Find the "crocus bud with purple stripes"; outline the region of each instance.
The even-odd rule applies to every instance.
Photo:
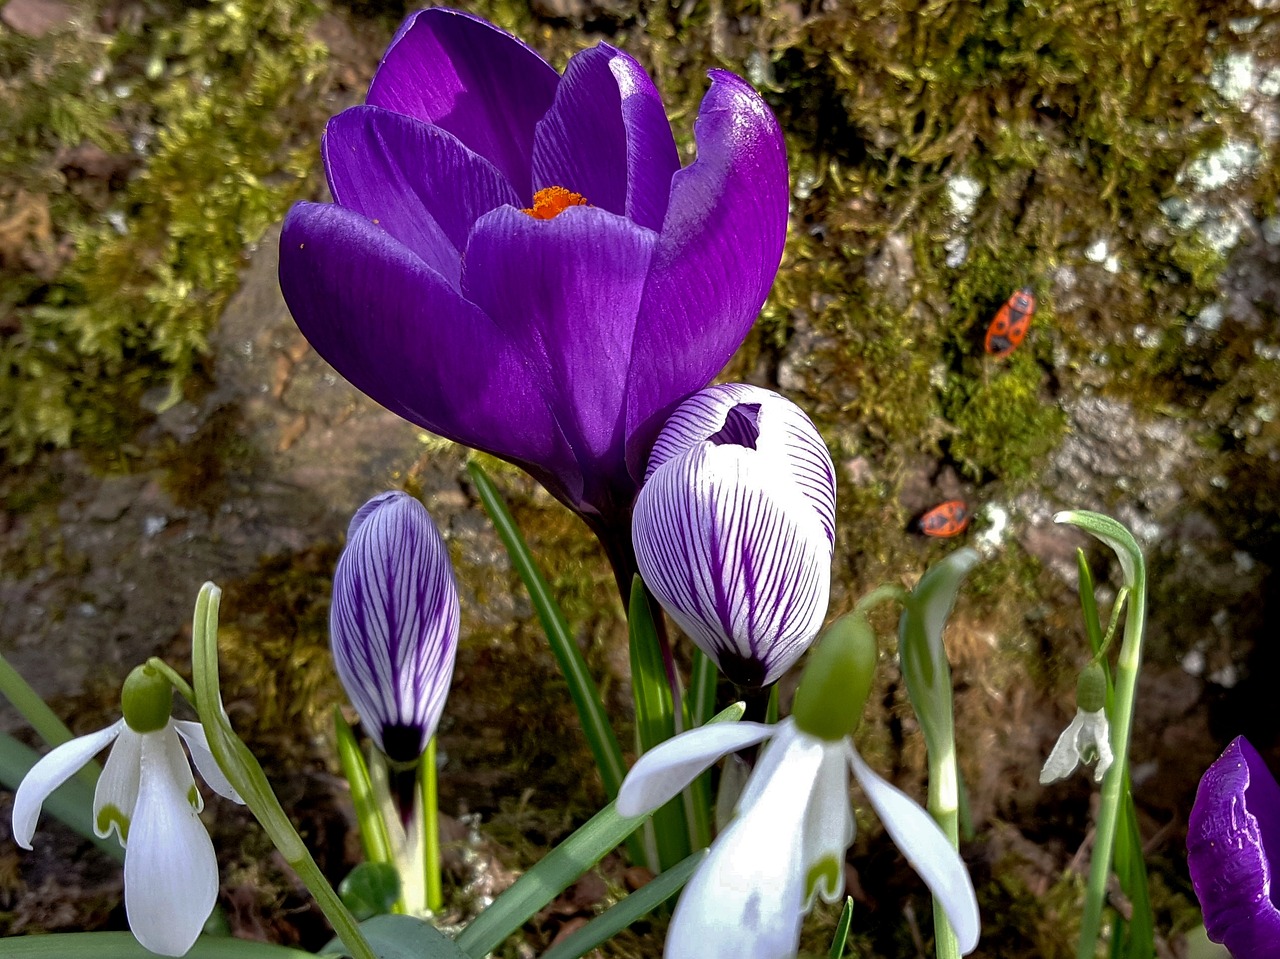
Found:
[[[347,543],[336,568],[330,619],[331,642],[337,673],[369,736],[392,761],[409,762],[418,759],[438,726],[452,676],[459,634],[459,600],[446,545],[423,504],[403,492],[392,491],[373,498],[358,511],[349,525]]]
[[[755,688],[775,682],[800,656],[819,632],[827,610],[835,523],[835,470],[827,447],[811,421],[794,403],[771,391],[743,384],[722,384],[695,393],[675,410],[656,441],[634,512],[633,531],[638,567],[647,586],[684,632],[739,686]]]

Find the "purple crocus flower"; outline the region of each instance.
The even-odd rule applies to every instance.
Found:
[[[743,340],[766,297],[780,261],[787,220],[788,184],[784,145],[776,120],[757,93],[738,76],[716,69],[696,120],[697,160],[683,169],[655,84],[632,56],[603,43],[572,56],[562,77],[526,44],[475,16],[439,7],[412,14],[398,30],[371,84],[366,103],[331,119],[321,148],[334,204],[297,203],[284,222],[279,279],[289,308],[312,345],[350,382],[392,411],[433,432],[520,465],[591,525],[616,563],[629,564],[628,515],[652,440],[674,404],[711,381]]]
[[[1200,782],[1188,823],[1188,864],[1193,886],[1200,902],[1209,939],[1224,944],[1236,959],[1280,959],[1280,906],[1272,874],[1272,859],[1280,863],[1280,788],[1259,754],[1244,737],[1237,737],[1208,769]]]
[[[381,494],[364,505],[351,520],[347,543],[335,571],[330,623],[332,649],[338,675],[371,738],[390,759],[404,763],[418,759],[438,725],[452,677],[459,632],[459,602],[448,551],[426,508],[412,496],[396,491]]]
[[[729,679],[743,687],[760,687],[773,682],[795,662],[815,637],[827,612],[835,523],[835,471],[829,452],[812,422],[795,404],[768,390],[741,384],[725,384],[704,389],[678,406],[656,441],[634,513],[633,534],[638,565],[644,581],[668,613]]]

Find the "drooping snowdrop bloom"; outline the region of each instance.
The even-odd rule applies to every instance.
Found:
[[[1109,725],[1105,708],[1106,680],[1101,664],[1091,663],[1081,672],[1077,686],[1077,714],[1060,736],[1044,765],[1040,775],[1040,784],[1045,785],[1067,777],[1080,764],[1095,763],[1095,781],[1101,782],[1113,761]]]
[[[756,688],[773,682],[797,660],[818,633],[827,610],[835,523],[835,473],[830,454],[812,422],[794,403],[771,391],[743,384],[725,384],[704,389],[681,404],[667,421],[654,446],[631,524],[638,566],[645,583],[676,622],[735,684]]]
[[[844,889],[844,859],[855,833],[848,793],[849,773],[853,774],[889,834],[944,907],[964,954],[975,948],[981,931],[975,894],[964,864],[934,820],[913,800],[872,771],[857,752],[851,737],[866,700],[875,661],[875,640],[864,618],[856,614],[835,624],[814,653],[798,689],[793,715],[774,726],[745,722],[708,725],[677,736],[640,757],[624,782],[616,804],[622,816],[643,815],[667,802],[721,756],[763,741],[767,744],[738,802],[736,817],[713,843],[710,853],[684,889],[670,925],[665,948],[666,959],[790,959],[796,955],[802,921],[818,894],[831,903],[839,899]]]
[[[334,203],[297,203],[286,219],[280,243],[280,282],[290,310],[309,341],[352,384],[394,412],[428,430],[520,465],[592,526],[616,564],[631,565],[628,516],[652,439],[675,404],[713,379],[746,336],[768,294],[780,262],[787,225],[788,180],[783,136],[764,100],[741,77],[715,69],[695,124],[697,159],[684,169],[658,90],[641,65],[624,51],[602,43],[571,56],[562,76],[529,46],[479,17],[435,7],[409,15],[395,35],[371,83],[366,103],[334,116],[324,134],[322,157]],[[630,589],[631,569],[619,580]]]
[[[140,666],[129,675],[122,694],[123,718],[110,726],[57,747],[35,764],[16,790],[13,813],[13,832],[16,843],[29,850],[42,805],[48,796],[108,745],[113,746],[95,791],[93,813],[95,834],[105,839],[113,830],[125,849],[124,880],[126,913],[132,933],[145,948],[160,955],[181,956],[191,948],[214,907],[219,884],[216,857],[209,837],[197,814],[204,806],[180,742],[184,742],[205,783],[226,798],[243,802],[214,761],[201,724],[171,719],[172,692],[168,681],[150,666]]]
[[[452,678],[460,625],[459,601],[447,547],[425,507],[405,492],[391,491],[373,498],[356,513],[349,526],[348,540],[335,572],[330,624],[332,650],[338,675],[371,738],[390,759],[409,763],[420,756],[438,725]]]
[[[1203,912],[1206,929],[1211,940],[1224,944],[1236,959],[1280,959],[1280,891],[1274,881],[1274,865],[1280,864],[1280,788],[1260,755],[1245,738],[1237,737],[1207,770],[1199,785],[1188,823],[1187,850],[1190,875]]]

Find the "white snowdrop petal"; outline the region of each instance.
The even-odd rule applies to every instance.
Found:
[[[1080,761],[1079,739],[1084,719],[1083,714],[1078,711],[1073,720],[1060,735],[1042,769],[1039,779],[1041,785],[1046,785],[1065,778],[1071,774]]]
[[[24,849],[32,849],[31,842],[43,803],[50,795],[115,738],[123,727],[123,719],[106,728],[72,740],[57,747],[39,760],[30,770],[19,785],[14,798],[12,825],[14,840]]]
[[[854,774],[889,835],[943,907],[957,937],[962,954],[967,954],[976,948],[981,931],[977,900],[970,876],[959,855],[935,821],[919,804],[875,773],[862,759],[850,743],[847,754]]]
[[[664,956],[668,959],[792,959],[796,954],[803,911],[805,872],[800,853],[805,814],[823,752],[816,740],[787,750],[787,763],[777,767],[757,799],[713,844],[710,854],[686,886],[669,927]]]
[[[130,823],[134,814],[138,793],[142,736],[131,729],[125,724],[111,750],[95,790],[93,805],[93,822],[95,834],[105,839],[114,829],[122,846],[127,844]]]
[[[848,762],[845,755],[844,742],[824,746],[824,759],[818,771],[812,797],[806,815],[802,852],[807,878],[817,869],[817,881],[806,897],[806,912],[812,907],[815,896],[820,895],[825,901],[835,903],[841,898],[844,888],[844,857],[854,838],[854,825],[848,792]]]
[[[192,947],[214,906],[218,887],[217,864],[213,846],[190,801],[191,775],[188,766],[185,778],[175,777],[171,751],[175,748],[181,753],[176,737],[167,731],[145,736],[142,745],[140,789],[124,868],[125,904],[130,928],[142,946],[161,955],[182,956]]]
[[[723,722],[703,726],[681,734],[661,744],[639,758],[623,782],[616,803],[618,814],[629,817],[643,815],[658,808],[673,797],[722,756],[762,741],[774,733],[775,727],[757,723],[739,722]]]
[[[188,748],[195,766],[201,777],[211,788],[224,797],[240,804],[244,801],[220,769],[209,748],[206,735],[202,725],[198,723],[174,720],[172,724]]]

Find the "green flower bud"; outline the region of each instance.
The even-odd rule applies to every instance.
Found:
[[[797,691],[791,717],[804,733],[829,741],[837,741],[848,737],[855,731],[864,711],[877,661],[877,643],[875,635],[865,615],[855,611],[839,619],[828,629],[811,652]]]
[[[172,685],[159,671],[147,665],[141,665],[132,670],[124,684],[121,696],[121,707],[125,721],[130,728],[139,734],[155,732],[164,728],[170,720],[172,712]]]
[[[1095,713],[1105,708],[1106,698],[1106,675],[1101,665],[1096,662],[1090,662],[1080,674],[1077,685],[1077,705],[1080,710],[1090,713]]]

